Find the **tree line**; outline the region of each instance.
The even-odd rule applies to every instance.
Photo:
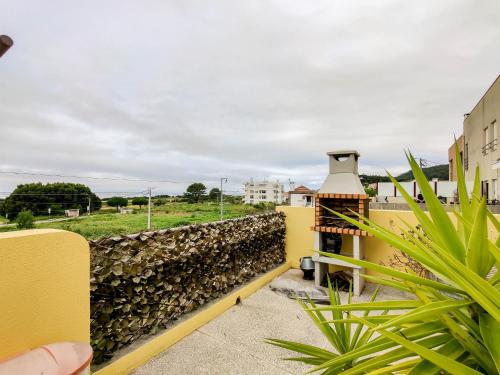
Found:
[[[62,183],[61,182],[44,184],[40,183],[31,183],[18,185],[14,191],[0,204],[0,214],[14,220],[21,211],[31,211],[34,216],[48,215],[50,209],[51,214],[58,215],[63,214],[66,209],[79,209],[86,212],[90,202],[90,211],[95,211],[100,209],[102,205],[101,199],[86,185],[73,183]]]
[[[104,200],[109,207],[126,207],[129,203],[129,198],[117,196],[101,200],[87,185],[73,183],[29,183],[20,185],[6,198],[0,202],[0,215],[7,217],[13,221],[21,211],[30,211],[35,216],[44,216],[49,214],[49,208],[52,215],[62,215],[66,209],[78,209],[82,212],[86,212],[90,201],[90,211],[96,211],[100,209]],[[205,201],[219,201],[221,192],[219,188],[212,188],[207,194],[207,187],[202,183],[198,182],[189,185],[184,193],[176,199],[190,203],[197,203]],[[141,208],[148,204],[148,197],[134,197],[130,202]],[[152,202],[156,207],[167,203],[168,195],[157,195]],[[223,197],[229,203],[239,203],[241,198],[228,195]]]

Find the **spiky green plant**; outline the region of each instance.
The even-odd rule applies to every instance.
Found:
[[[302,307],[335,350],[335,352],[333,352],[305,344],[276,339],[266,339],[266,342],[291,350],[301,353],[306,356],[287,358],[287,360],[303,362],[312,365],[318,366],[331,359],[336,358],[341,354],[348,354],[358,348],[365,346],[373,340],[374,332],[363,330],[363,326],[357,322],[353,322],[349,319],[344,319],[342,310],[334,308],[331,312],[331,317],[329,320],[312,300],[307,295],[307,301],[303,301],[297,297],[298,302]],[[333,289],[329,279],[328,280],[328,287],[330,306],[338,308],[342,306],[340,295],[338,288]],[[352,357],[348,359],[335,369],[346,369],[351,367],[356,358]],[[369,316],[370,311],[365,311],[362,316],[366,319],[378,318],[374,316]],[[348,295],[347,301],[351,304],[352,296],[352,290],[350,289]],[[376,289],[371,298],[372,303],[378,294],[378,289]],[[384,316],[388,311],[378,316],[379,318]]]
[[[381,265],[328,253],[322,254],[376,271],[384,276],[380,277],[366,276],[369,280],[412,293],[414,298],[394,301],[376,301],[365,303],[332,304],[319,307],[311,303],[304,307],[326,337],[341,335],[342,327],[356,323],[364,333],[374,334],[365,342],[358,342],[342,351],[333,342],[334,353],[298,343],[269,339],[269,343],[300,353],[301,357],[292,358],[313,366],[311,372],[319,371],[323,374],[453,374],[499,374],[500,367],[500,275],[497,271],[488,277],[500,262],[500,223],[487,208],[485,198],[480,197],[479,172],[477,168],[472,195],[468,194],[459,155],[456,149],[459,203],[454,212],[456,220],[452,220],[432,190],[424,174],[411,154],[406,155],[427,205],[428,213],[423,211],[391,175],[390,178],[409,205],[425,234],[409,237],[405,233],[418,233],[415,226],[402,221],[402,236],[360,216],[357,220],[335,212],[336,215],[366,231],[416,260],[439,280],[431,280]],[[496,243],[490,240],[487,233],[488,219],[497,233]],[[334,316],[331,322],[320,317],[330,311]],[[380,316],[366,316],[367,311],[383,311]]]

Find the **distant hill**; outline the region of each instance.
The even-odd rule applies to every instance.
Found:
[[[449,180],[449,165],[447,164],[435,165],[437,166],[427,167],[423,168],[423,171],[426,176],[429,181],[434,178],[438,178],[440,180]],[[410,181],[414,179],[413,174],[411,170],[410,170],[396,177],[397,181]]]
[[[361,180],[364,185],[373,183],[384,182],[389,182],[390,180],[388,176],[372,175],[361,174],[360,177]]]
[[[440,180],[449,180],[449,164],[443,164],[430,167],[423,168],[423,172],[427,177],[429,181],[434,178],[438,178]],[[364,185],[379,182],[389,182],[390,180],[388,176],[372,175],[361,174],[360,178]],[[410,170],[395,177],[399,181],[411,181],[414,179],[413,174],[411,170]]]

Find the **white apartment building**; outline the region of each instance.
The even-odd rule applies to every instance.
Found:
[[[284,189],[283,185],[279,183],[279,181],[274,182],[266,181],[254,182],[252,178],[250,181],[244,184],[245,193],[244,204],[257,204],[261,202],[270,202],[274,203],[279,204],[283,203],[283,195]]]
[[[464,137],[463,161],[466,180],[473,182],[476,166],[479,166],[480,174],[482,195],[487,197],[489,202],[500,200],[499,188],[500,152],[498,141],[498,128],[500,125],[500,74],[470,113],[466,115],[463,125]]]

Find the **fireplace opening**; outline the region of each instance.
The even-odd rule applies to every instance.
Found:
[[[365,194],[341,194],[317,193],[315,197],[316,201],[315,204],[316,208],[315,217],[315,230],[322,232],[363,235],[356,226],[341,218],[329,210],[331,210],[349,217],[358,221],[362,220],[357,215],[368,217],[369,196]]]

